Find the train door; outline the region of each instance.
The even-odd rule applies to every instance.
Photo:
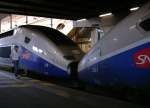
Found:
[[[41,69],[41,73],[45,75],[48,75],[49,74],[49,70],[50,66],[49,64],[45,62],[41,62],[40,65]]]
[[[53,65],[55,62],[55,57],[51,52],[47,51],[46,55],[48,55],[45,59],[43,58],[42,57],[40,61],[39,59],[40,65],[40,69],[42,74],[46,75],[50,75],[50,76],[54,74],[52,73],[56,70],[53,69],[55,69]]]

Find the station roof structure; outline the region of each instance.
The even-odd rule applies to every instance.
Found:
[[[70,19],[75,20],[79,19],[86,18],[96,17],[106,12],[111,12],[115,13],[128,12],[130,8],[134,7],[135,6],[140,6],[150,0],[0,0],[0,13],[17,14],[29,15],[46,17],[55,18]]]

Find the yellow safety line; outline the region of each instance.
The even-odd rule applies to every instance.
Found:
[[[38,85],[45,86],[54,86],[54,84],[42,82],[43,83],[41,83]]]
[[[16,84],[14,85],[10,85],[10,87],[31,87],[31,85],[29,84],[25,84],[19,85],[21,84]]]
[[[10,87],[18,88],[31,87],[33,85],[25,84],[20,85],[22,84],[15,84],[13,85],[0,85],[0,88],[12,88]]]
[[[33,80],[35,79],[31,80],[33,82],[42,82],[39,80]]]

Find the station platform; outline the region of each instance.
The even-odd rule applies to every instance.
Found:
[[[50,83],[38,80],[35,80],[31,78],[26,77],[22,77],[18,79],[15,78],[13,73],[11,73],[4,71],[0,70],[0,108],[146,108],[143,106],[141,106],[123,101],[115,99],[97,95],[86,93],[82,91],[74,90],[76,89],[67,88]]]

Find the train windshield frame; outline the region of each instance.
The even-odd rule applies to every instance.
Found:
[[[30,26],[29,28],[37,30],[44,35],[58,46],[76,46],[76,45],[72,40],[62,33],[54,29],[42,26]]]

